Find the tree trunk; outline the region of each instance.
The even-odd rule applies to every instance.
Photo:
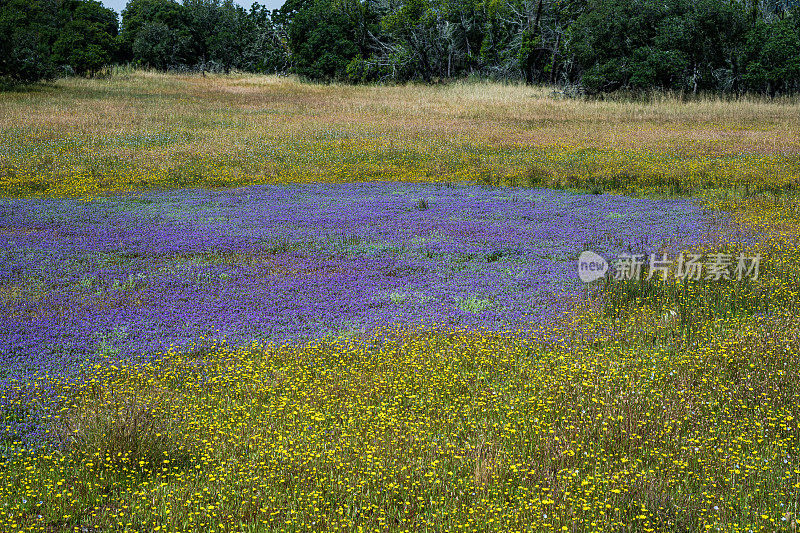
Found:
[[[451,66],[452,54],[452,50],[451,48],[448,54],[447,74],[447,75],[448,80],[451,76]]]
[[[543,5],[543,0],[539,0],[538,3],[535,18],[533,22],[532,26],[534,29],[538,29],[538,27],[542,11]]]
[[[556,75],[557,71],[556,60],[558,52],[558,48],[560,40],[560,31],[556,36],[556,41],[553,50],[551,68],[551,83],[554,84],[556,83]]]

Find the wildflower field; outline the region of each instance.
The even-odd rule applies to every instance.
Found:
[[[350,87],[306,85],[289,78],[161,75],[121,71],[111,79],[69,80],[0,98],[0,531],[796,531],[800,500],[800,255],[800,115],[796,101],[681,99],[655,95],[645,101],[563,99],[549,89],[472,82],[443,86]],[[744,254],[761,258],[758,276],[605,278],[586,284],[579,280],[576,259],[586,249],[604,255]]]

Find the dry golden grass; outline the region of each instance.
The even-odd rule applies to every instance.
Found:
[[[394,180],[421,181],[488,181],[577,187],[598,183],[605,188],[647,187],[663,180],[681,181],[683,191],[727,186],[733,173],[756,185],[760,175],[777,187],[795,183],[800,169],[800,117],[796,100],[723,100],[711,97],[683,103],[678,96],[656,95],[644,102],[560,98],[551,88],[465,82],[442,86],[409,85],[382,87],[304,84],[292,78],[269,76],[181,76],[133,71],[102,80],[69,79],[26,93],[0,95],[0,187],[8,194],[91,194],[106,190],[155,186],[235,185],[260,182]],[[605,176],[616,176],[614,183],[604,183]]]

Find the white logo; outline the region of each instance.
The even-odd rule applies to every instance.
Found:
[[[592,251],[587,250],[581,253],[578,259],[578,275],[582,282],[589,283],[605,276],[609,269],[609,264],[604,258]]]

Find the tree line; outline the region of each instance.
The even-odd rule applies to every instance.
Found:
[[[256,3],[248,11],[228,0],[130,0],[120,18],[95,0],[0,0],[0,77],[13,82],[27,82],[67,75],[95,75],[111,64],[128,64],[165,71],[294,73],[311,80],[361,82],[437,81],[468,77],[556,84],[573,91],[594,94],[625,90],[666,89],[680,91],[754,92],[773,96],[800,91],[800,0],[287,0],[279,10],[269,10]]]

